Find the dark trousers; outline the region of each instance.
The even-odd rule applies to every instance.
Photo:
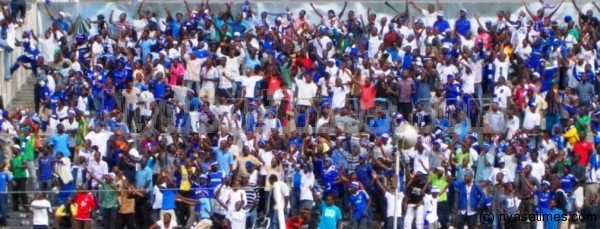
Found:
[[[25,0],[16,0],[11,2],[10,9],[11,9],[10,16],[12,22],[16,22],[17,16],[17,14],[21,14],[19,16],[20,19],[24,19],[25,18],[26,10],[26,4]]]
[[[398,108],[398,113],[402,114],[402,115],[406,121],[407,120],[410,122],[412,119],[412,115],[413,106],[412,102],[402,103],[404,102],[399,102],[398,105],[397,110]]]
[[[448,228],[449,214],[450,209],[447,201],[442,201],[444,202],[438,202],[437,205],[438,222],[439,222],[442,229],[446,229]]]
[[[21,201],[21,205],[29,204],[28,203],[27,194],[25,193],[26,189],[27,182],[27,178],[14,178],[14,180],[16,184],[14,191],[15,191],[12,196],[13,198],[13,207],[15,210],[18,209],[19,205],[19,198]]]
[[[136,221],[135,213],[132,213],[128,214],[119,214],[117,227],[115,228],[120,228],[135,229],[136,227],[135,221]]]
[[[104,214],[105,214],[103,219],[104,223],[104,228],[109,229],[117,228],[117,224],[118,208],[105,208],[104,210]]]
[[[464,228],[465,225],[467,225],[468,229],[474,229],[476,224],[477,216],[477,214],[471,215],[467,215],[459,214],[457,217],[457,228]]]
[[[180,202],[178,202],[176,212],[179,226],[180,225],[186,225],[187,222],[190,215],[190,213],[188,205],[184,203]],[[187,198],[190,198],[191,194],[190,191],[179,191],[180,195]]]

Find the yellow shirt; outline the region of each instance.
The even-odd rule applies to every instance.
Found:
[[[55,212],[55,216],[58,217],[63,217],[67,216],[66,209],[66,205],[62,204],[64,205],[59,206],[57,210]],[[71,204],[70,206],[71,210],[70,208],[71,213],[70,216],[72,216],[76,215],[77,211],[77,205],[75,204]]]
[[[569,129],[563,136],[568,142],[571,146],[574,146],[579,140],[579,138],[577,130],[574,125],[569,128]]]
[[[185,166],[181,166],[181,171],[180,169],[181,175],[181,177],[180,190],[185,191],[189,191],[191,188],[191,183],[189,180],[189,175],[188,170]],[[194,168],[191,168],[191,169],[193,173]]]

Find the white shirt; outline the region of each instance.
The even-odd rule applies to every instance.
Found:
[[[95,160],[91,160],[88,166],[88,169],[90,173],[90,175],[100,180],[102,180],[103,176],[108,174],[109,172],[108,166],[106,162],[102,160],[101,159],[99,163]],[[96,180],[92,180],[92,186],[94,186],[98,183]]]
[[[175,218],[171,218],[171,220],[168,227],[165,226],[162,220],[157,221],[156,224],[157,224],[159,229],[174,229],[178,227],[176,220],[173,219]]]
[[[305,80],[297,80],[296,84],[298,88],[297,93],[297,104],[300,105],[306,106],[310,106],[311,104],[312,99],[314,99],[317,93],[317,86],[312,82],[308,83],[307,84]]]
[[[98,147],[98,151],[100,152],[102,156],[106,156],[106,155],[108,140],[112,135],[113,134],[112,132],[108,132],[102,131],[98,133],[95,132],[95,131],[91,131],[93,132],[90,132],[86,135],[85,140],[90,140],[92,146],[96,145]]]
[[[236,191],[231,190],[228,194],[228,199],[227,203],[226,203],[230,212],[233,210],[235,210],[235,206],[238,201],[242,201],[244,202],[243,206],[245,206],[247,203],[246,195],[246,191],[241,189],[239,189]]]
[[[440,80],[442,84],[446,84],[447,82],[447,76],[451,74],[456,76],[458,73],[458,68],[454,65],[451,64],[448,66],[441,64],[440,63],[437,67],[437,71],[439,75]]]
[[[516,133],[520,126],[520,122],[519,118],[515,115],[513,115],[513,118],[508,120],[506,124],[508,131],[507,135],[507,139],[512,139],[512,136]]]
[[[48,214],[52,212],[52,208],[50,203],[47,199],[43,199],[41,200],[34,200],[31,204],[31,209],[33,212],[33,225],[38,226],[48,226],[49,224],[49,218]]]
[[[208,79],[210,80],[203,80],[202,83],[202,89],[215,89],[215,79],[219,79],[220,75],[219,74],[219,70],[217,69],[218,68],[214,66],[207,70],[204,66],[202,72],[204,73],[204,77]]]
[[[241,211],[235,211],[237,210],[233,209],[229,211],[228,212],[226,218],[229,219],[229,220],[231,224],[231,228],[246,228],[246,223],[247,215],[248,211],[244,209],[239,210]]]
[[[422,9],[421,12],[423,15],[423,21],[426,27],[427,26],[433,26],[433,25],[437,19],[437,13],[438,12],[434,11],[431,13],[426,9]]]
[[[508,86],[504,85],[500,86],[496,86],[494,90],[494,93],[495,101],[498,102],[499,106],[501,109],[505,109],[507,108],[508,98],[512,96],[511,90]]]
[[[142,91],[139,96],[139,102],[143,102],[143,104],[140,108],[140,115],[145,116],[151,116],[152,112],[150,108],[150,104],[155,100],[154,96],[150,91],[146,90],[147,91]]]
[[[525,164],[531,165],[532,169],[531,170],[530,176],[535,177],[538,181],[542,181],[543,180],[542,178],[545,172],[545,167],[544,163],[540,160],[539,159],[537,163],[531,162],[533,161],[529,161]]]
[[[162,207],[162,202],[163,196],[158,186],[156,185],[155,185],[153,190],[153,194],[155,198],[154,197],[154,202],[152,208],[155,209],[161,209]]]
[[[523,125],[523,129],[527,130],[531,130],[536,126],[540,126],[541,122],[541,117],[539,113],[533,113],[528,107],[525,112],[524,120]]]
[[[494,62],[495,67],[494,82],[497,82],[500,76],[504,77],[506,80],[508,75],[508,70],[510,66],[510,63],[506,57],[504,61],[500,61],[499,59],[495,59]]]
[[[301,172],[300,193],[300,200],[313,200],[313,197],[311,189],[314,186],[315,178],[313,173],[309,171],[308,173]]]
[[[332,87],[331,89],[333,96],[332,94],[332,99],[331,108],[334,109],[339,108],[343,108],[345,107],[346,97],[346,91],[344,87]]]
[[[277,208],[278,203],[281,203],[281,205],[284,205],[284,197],[288,197],[290,196],[290,192],[289,187],[285,183],[281,181],[278,181],[272,185],[272,189],[273,195],[275,201],[275,205],[274,209],[278,209]],[[278,189],[279,193],[275,193]]]
[[[42,38],[38,39],[39,49],[46,63],[50,63],[54,61],[54,52],[56,51],[58,44],[58,43],[54,38],[52,34],[48,39]]]
[[[255,96],[255,92],[256,84],[264,78],[260,76],[251,76],[249,77],[242,77],[241,80],[241,84],[244,89],[245,93],[245,98],[254,98]]]
[[[374,35],[369,35],[368,46],[368,56],[370,59],[375,58],[375,57],[379,51],[379,49],[382,43],[383,43],[383,39],[377,35],[373,36]]]
[[[317,54],[320,58],[323,58],[323,51],[327,50],[327,45],[332,43],[332,41],[328,36],[324,36],[321,38],[316,37],[313,41]],[[330,53],[335,51],[335,48],[333,48],[329,51],[328,56],[331,56]]]
[[[402,202],[404,197],[404,193],[402,192],[398,192],[397,199],[396,199],[395,195],[389,192],[385,192],[385,196],[387,204],[387,208],[386,213],[387,213],[387,217],[393,217],[395,213],[398,217],[402,216]]]

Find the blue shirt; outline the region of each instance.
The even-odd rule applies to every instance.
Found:
[[[366,212],[365,212],[368,206],[369,197],[367,193],[363,190],[359,190],[354,194],[349,197],[350,203],[354,210],[353,213],[352,218],[356,220],[359,220],[366,217]]]
[[[465,18],[460,18],[455,22],[456,24],[456,29],[457,33],[463,36],[466,36],[467,34],[471,29],[471,25],[469,20]]]
[[[153,186],[152,181],[153,170],[150,168],[147,163],[146,167],[141,169],[137,171],[136,177],[136,181],[135,186],[139,189],[144,188],[147,183],[149,183],[149,184],[146,188],[146,192],[149,192]]]
[[[39,178],[38,176],[39,181],[48,181],[52,180],[53,176],[54,166],[55,162],[54,161],[54,157],[50,156],[46,157],[41,157],[38,159],[39,171]]]
[[[449,22],[443,19],[441,20],[436,20],[433,25],[433,27],[437,28],[440,33],[444,33],[446,30],[450,28]]]
[[[7,193],[8,191],[8,184],[12,182],[13,179],[11,174],[5,171],[1,171],[3,172],[0,172],[0,193]]]
[[[223,180],[223,173],[220,171],[216,172],[211,172],[209,175],[209,185],[210,189],[208,193],[209,193],[209,198],[214,198],[214,192],[215,192],[217,187],[222,184]]]
[[[338,193],[338,189],[337,184],[335,185],[334,186],[333,182],[337,181],[339,175],[338,174],[337,168],[334,166],[330,166],[329,168],[324,171],[322,179],[324,184],[325,184],[325,194],[332,194],[332,193],[336,194]]]
[[[176,209],[176,200],[177,190],[175,189],[165,188],[161,187],[160,190],[163,196],[162,204],[161,206],[161,210],[172,210]]]
[[[540,190],[536,190],[535,193],[538,199],[538,209],[539,213],[545,214],[550,208],[550,202],[553,198],[553,192],[549,190],[545,192],[544,192]]]
[[[577,178],[572,174],[563,174],[561,177],[561,186],[563,190],[567,193],[571,192],[577,183]]]
[[[372,184],[372,174],[373,170],[370,164],[366,163],[362,164],[360,164],[356,166],[355,170],[358,181],[362,183],[365,188],[368,189]]]
[[[55,157],[57,153],[60,152],[66,157],[70,157],[71,153],[68,146],[69,140],[70,138],[68,134],[64,133],[61,136],[57,133],[52,136],[50,140],[50,144],[53,146],[53,150],[54,150],[53,154]]]
[[[556,208],[548,211],[547,214],[551,215],[548,220],[544,222],[544,229],[558,229],[560,225],[561,222],[568,223],[566,222],[566,216],[564,216],[565,217],[563,221],[563,217],[563,211],[558,208]]]
[[[156,41],[153,39],[148,39],[146,40],[141,40],[139,44],[141,49],[142,56],[142,60],[145,61],[147,56],[151,53],[151,47],[156,44]]]
[[[334,205],[328,207],[325,203],[321,203],[321,215],[319,224],[319,228],[326,228],[333,229],[338,228],[338,221],[342,219],[342,215],[341,211],[339,207]]]
[[[154,81],[154,89],[153,94],[156,99],[161,99],[165,97],[167,93],[167,84],[163,81],[157,82],[159,81]]]
[[[229,174],[230,172],[230,166],[233,165],[233,156],[230,152],[226,151],[224,152],[218,147],[214,147],[213,150],[214,153],[217,161],[218,161],[220,169],[223,173],[224,174]]]

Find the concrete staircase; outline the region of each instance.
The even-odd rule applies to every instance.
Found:
[[[37,83],[37,79],[32,74],[28,74],[26,82],[17,93],[15,97],[7,104],[5,104],[7,109],[14,109],[20,107],[25,107],[29,109],[29,111],[35,111],[34,94],[35,84]]]

